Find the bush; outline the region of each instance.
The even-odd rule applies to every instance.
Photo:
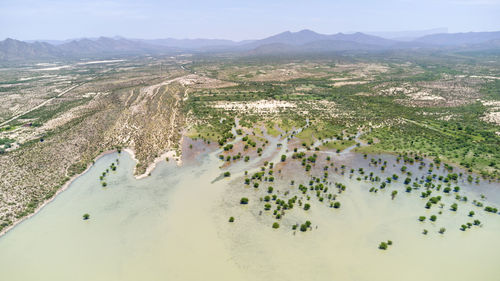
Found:
[[[248,198],[244,197],[243,196],[240,200],[240,204],[248,204],[248,200],[249,202]]]
[[[337,209],[340,208],[341,204],[341,203],[337,201],[337,202],[334,203],[333,207]]]
[[[395,190],[394,191],[393,190],[391,194],[392,200],[396,197],[396,196],[398,192]]]
[[[278,224],[280,223],[274,222],[272,226],[273,229],[275,229],[279,228],[280,225]]]
[[[228,171],[224,172],[224,177],[230,177],[230,173],[231,172]]]
[[[419,219],[419,221],[423,222],[424,220],[425,222],[426,217],[424,216],[420,216]]]
[[[437,220],[437,217],[434,215],[433,214],[430,218],[430,220],[434,222],[435,221]]]
[[[451,206],[451,210],[453,211],[457,211],[458,205],[455,203],[454,202]]]
[[[268,191],[266,192],[271,193],[273,192],[273,188],[274,187],[270,186],[268,187]]]
[[[310,208],[310,204],[308,203],[307,202],[304,206],[304,210],[309,210]]]
[[[88,220],[90,217],[91,216],[87,213],[86,212],[83,216],[83,220]]]
[[[378,248],[382,250],[386,250],[388,247],[387,243],[386,242],[382,242],[380,243]]]
[[[446,230],[447,229],[443,227],[441,228],[440,228],[439,232],[440,234],[444,234],[444,233]]]
[[[498,212],[497,208],[492,207],[488,206],[483,209],[487,212],[493,213],[497,213]]]
[[[286,155],[282,155],[281,157],[281,161],[284,162],[286,159]]]
[[[229,222],[234,222],[234,217],[231,216],[229,219]]]
[[[308,226],[307,228],[306,224],[302,224],[300,227],[300,231],[304,232],[307,231]]]
[[[475,214],[475,212],[474,211],[470,211],[469,213],[469,217],[473,217]]]

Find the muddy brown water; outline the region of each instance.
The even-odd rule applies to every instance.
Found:
[[[290,179],[306,184],[311,175],[305,175],[300,164],[289,161],[274,183],[264,183],[261,190],[243,185],[243,170],[257,170],[261,163],[238,164],[230,167],[232,178],[212,181],[221,174],[218,152],[206,151],[196,145],[196,152],[179,168],[173,161],[160,163],[149,178],[137,180],[132,176],[134,162],[128,154],[109,154],[99,159],[89,171],[74,181],[71,186],[37,214],[19,225],[0,238],[0,280],[10,280],[271,280],[498,280],[500,252],[500,215],[490,214],[472,206],[471,201],[484,193],[487,197],[485,204],[500,205],[499,183],[470,184],[459,180],[462,195],[467,195],[470,202],[460,203],[457,213],[445,209],[436,222],[417,222],[418,216],[436,214],[439,210],[422,208],[426,201],[414,193],[404,193],[402,178],[376,194],[367,191],[378,184],[356,180],[357,173],[350,180],[349,173],[331,172],[328,181],[345,183],[348,189],[337,198],[343,204],[340,209],[329,208],[326,204],[313,203],[310,211],[294,208],[281,220],[279,229],[272,229],[271,224],[276,221],[269,213],[261,213],[259,198],[269,184],[282,192],[296,188],[289,185]],[[363,167],[367,173],[371,171],[384,178],[398,171],[400,166],[391,155],[372,156],[388,160],[388,169],[383,173],[360,155],[352,153],[337,155],[331,155],[337,167],[342,163],[356,169]],[[471,220],[465,215],[472,209],[485,225],[462,232],[458,229],[461,224]],[[107,177],[107,188],[100,185],[99,176],[115,159],[119,159],[118,169]],[[263,154],[266,159],[278,159],[284,148],[277,149],[274,139]],[[290,225],[311,219],[313,231],[293,232]],[[395,243],[385,251],[377,249],[379,242],[391,240]],[[415,176],[426,173],[416,165],[407,165]],[[243,195],[251,201],[245,207],[238,203]],[[397,197],[391,201],[390,191],[398,189]],[[452,195],[442,199],[447,203],[454,201]],[[90,220],[81,220],[84,213],[90,213]],[[437,233],[440,227],[447,227],[444,235]],[[230,216],[235,216],[235,223],[227,223]],[[312,174],[323,175],[323,170],[319,169]],[[428,235],[422,235],[422,229],[428,229]],[[315,164],[322,168],[324,159]]]

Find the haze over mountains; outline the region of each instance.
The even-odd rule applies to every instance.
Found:
[[[376,51],[406,49],[436,49],[493,50],[500,50],[500,32],[439,33],[426,35],[410,40],[406,37],[399,40],[380,37],[359,32],[348,34],[340,33],[328,35],[320,34],[310,30],[302,30],[297,32],[286,31],[260,40],[248,40],[237,42],[229,40],[215,39],[129,39],[118,37],[103,37],[91,39],[81,39],[60,41],[54,40],[46,40],[42,42],[27,42],[11,39],[0,41],[0,60],[7,61],[64,58],[99,57],[122,55],[172,54],[182,52],[206,52],[237,53],[244,55],[302,53],[364,51]]]

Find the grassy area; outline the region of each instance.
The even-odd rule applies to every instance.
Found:
[[[322,145],[321,148],[322,149],[336,150],[341,151],[355,144],[356,142],[353,140],[338,140],[336,141],[330,141],[325,144]]]

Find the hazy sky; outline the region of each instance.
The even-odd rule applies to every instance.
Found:
[[[322,1],[286,0],[255,0],[249,1],[227,0],[184,0],[170,1],[146,0],[0,0],[0,39],[8,37],[24,40],[31,39],[62,39],[84,37],[111,36],[117,35],[135,38],[198,38],[257,39],[287,30],[296,31],[307,28],[322,33],[330,33],[356,31],[390,31],[427,29],[446,26],[452,32],[500,30],[500,0],[387,0],[381,1],[359,0],[326,0]]]

